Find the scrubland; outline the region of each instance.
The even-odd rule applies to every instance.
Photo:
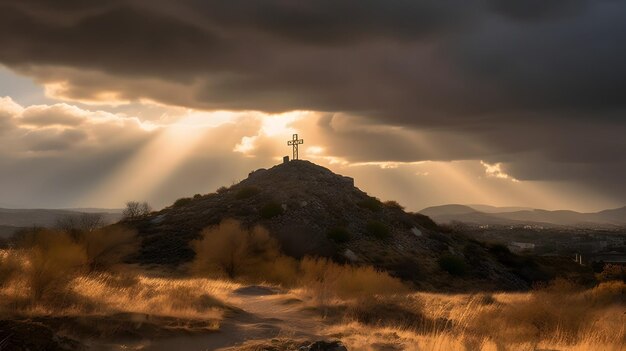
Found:
[[[175,337],[193,338],[203,334],[194,347],[199,350],[224,348],[230,350],[297,349],[300,339],[339,339],[352,350],[626,350],[626,284],[621,280],[607,280],[590,289],[584,289],[561,279],[539,286],[528,292],[455,294],[418,292],[394,277],[370,267],[348,266],[317,258],[295,259],[282,255],[276,243],[263,228],[246,229],[231,220],[206,230],[192,245],[198,257],[187,266],[176,269],[148,268],[125,264],[123,259],[139,247],[139,242],[132,232],[116,227],[81,233],[43,230],[24,235],[13,247],[0,251],[0,314],[3,320],[34,321],[45,324],[56,332],[79,341],[88,347],[107,341],[106,348],[150,349]],[[0,334],[0,341],[11,336]],[[221,338],[221,343],[209,342]]]

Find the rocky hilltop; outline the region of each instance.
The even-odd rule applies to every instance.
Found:
[[[180,265],[193,259],[194,254],[188,243],[197,237],[204,228],[215,225],[225,219],[234,218],[247,226],[262,225],[280,242],[282,250],[288,255],[298,258],[308,255],[328,257],[340,262],[374,265],[423,289],[500,289],[505,290],[526,288],[532,280],[516,267],[507,266],[513,259],[510,253],[497,252],[465,237],[442,229],[424,215],[406,212],[395,202],[384,203],[355,187],[353,179],[336,174],[325,168],[307,161],[296,160],[266,169],[260,169],[250,173],[248,178],[228,188],[223,187],[214,193],[179,199],[173,205],[143,218],[125,221],[127,225],[136,228],[143,242],[141,251],[136,260],[144,264]]]

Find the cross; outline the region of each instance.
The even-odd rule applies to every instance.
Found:
[[[303,139],[298,139],[298,134],[293,134],[292,140],[288,141],[288,146],[293,146],[293,159],[296,160],[298,159],[298,146],[299,144],[303,144]]]

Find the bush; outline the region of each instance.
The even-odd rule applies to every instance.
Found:
[[[180,198],[174,202],[173,207],[175,207],[175,208],[184,206],[192,202],[193,201],[192,198]]]
[[[141,218],[149,215],[152,210],[151,206],[146,202],[130,201],[126,203],[126,207],[122,213],[123,217],[127,219],[132,219],[130,220]]]
[[[382,208],[382,204],[377,198],[371,197],[366,198],[368,199],[363,200],[358,203],[359,207],[367,209],[373,212],[377,212],[381,210]]]
[[[192,263],[191,268],[194,273],[232,278],[240,277],[247,278],[258,278],[261,274],[261,280],[273,280],[270,273],[277,275],[281,270],[271,266],[282,262],[283,271],[287,270],[286,276],[296,277],[296,273],[289,273],[290,268],[295,269],[293,264],[285,263],[280,260],[281,257],[278,244],[275,239],[271,238],[267,230],[257,226],[250,230],[241,227],[240,223],[234,220],[225,220],[217,226],[205,229],[201,238],[190,243],[196,254],[196,258]],[[281,280],[280,277],[274,277],[275,280]]]
[[[411,213],[411,216],[416,223],[421,226],[427,229],[434,231],[440,231],[441,229],[431,218],[425,215],[418,213]]]
[[[18,256],[13,250],[0,250],[0,288],[1,288],[19,274],[23,265],[24,265],[23,259]]]
[[[438,261],[440,268],[452,275],[459,276],[465,275],[467,272],[467,266],[463,258],[455,255],[448,254],[440,257]]]
[[[224,186],[220,186],[222,187],[219,187],[216,191],[217,194],[221,194],[227,192],[228,190],[228,188]]]
[[[401,281],[370,266],[360,267],[338,264],[323,258],[305,258],[299,261],[281,254],[277,243],[266,230],[258,226],[250,230],[243,228],[237,221],[227,220],[215,227],[205,229],[202,233],[202,238],[194,241],[191,245],[197,255],[190,267],[193,273],[204,275],[233,278],[249,283],[273,282],[286,286],[301,286],[318,298],[322,299],[336,297],[363,297],[378,294],[395,294],[405,292],[406,288]]]
[[[111,226],[90,232],[82,232],[77,242],[83,246],[87,257],[87,263],[89,271],[100,271],[108,269],[120,263],[126,258],[136,252],[140,246],[140,242],[135,231],[124,228],[120,226]]]
[[[389,201],[384,202],[384,206],[391,209],[402,210],[404,210],[404,206],[400,205],[397,201],[391,200]]]
[[[378,221],[369,221],[367,224],[366,229],[368,234],[378,239],[384,239],[389,237],[390,235],[390,231],[388,227],[383,223]]]
[[[349,241],[351,236],[349,232],[345,228],[341,227],[337,227],[330,229],[327,234],[327,237],[331,240],[339,244],[348,242]]]
[[[391,277],[388,273],[380,271],[370,266],[358,267],[338,264],[324,258],[312,258],[306,257],[300,262],[298,283],[321,299],[337,296],[342,298],[369,297],[380,294],[385,295],[391,295],[401,293],[406,291],[406,287],[398,279]]]
[[[236,199],[246,199],[254,196],[260,193],[260,189],[258,187],[252,186],[245,186],[238,190],[236,194]]]
[[[19,249],[28,264],[24,266],[24,270],[21,274],[30,289],[31,297],[36,301],[43,297],[48,291],[64,287],[66,283],[78,273],[84,270],[88,261],[87,255],[84,247],[73,240],[69,234],[60,231],[38,230],[24,235]]]
[[[626,267],[614,264],[606,264],[602,272],[597,275],[598,280],[602,282],[615,281],[619,281],[626,282]]]
[[[195,194],[193,197],[193,199],[198,199],[202,198],[202,195],[200,194]]]
[[[281,205],[281,204],[274,202],[270,202],[262,207],[260,210],[260,216],[264,219],[270,219],[277,216],[281,215],[284,211]]]
[[[493,244],[489,249],[490,252],[496,255],[507,255],[511,254],[511,253],[508,247],[502,244]]]

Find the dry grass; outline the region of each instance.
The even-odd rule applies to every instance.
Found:
[[[246,308],[262,317],[289,320],[292,325],[306,326],[306,333],[340,339],[352,350],[581,350],[626,350],[626,284],[622,281],[606,281],[592,289],[583,289],[566,281],[560,280],[526,293],[458,294],[411,292],[398,280],[373,268],[343,265],[324,259],[305,258],[299,261],[282,255],[273,239],[263,229],[246,230],[234,221],[205,231],[203,238],[194,244],[199,257],[190,267],[196,276],[186,277],[180,275],[141,271],[129,266],[117,269],[118,260],[133,248],[132,235],[122,231],[107,237],[77,239],[60,232],[27,236],[18,248],[0,251],[0,314],[8,318],[112,316],[120,313],[132,316],[157,316],[169,318],[197,327],[200,320],[201,330],[218,328],[220,322],[234,306]],[[248,283],[273,284],[289,290],[284,295],[248,296],[237,294],[236,290]],[[318,313],[320,319],[310,323],[294,323]],[[157,323],[172,323],[170,319],[157,319]],[[292,299],[297,304],[281,305]]]
[[[352,349],[361,350],[499,350],[626,350],[626,285],[621,282],[604,283],[591,290],[581,290],[566,282],[558,281],[549,286],[527,293],[504,293],[492,295],[452,295],[419,293],[389,298],[381,297],[367,305],[360,302],[341,310],[344,315],[344,320],[331,326],[324,332],[340,338]]]
[[[239,281],[256,284],[266,282],[292,288],[301,288],[319,300],[325,300],[333,298],[356,298],[381,294],[395,294],[405,292],[406,288],[399,280],[370,266],[361,267],[338,264],[323,258],[305,258],[299,261],[281,254],[278,243],[264,229],[257,227],[247,230],[234,220],[227,220],[217,226],[205,229],[200,239],[193,242],[192,246],[196,253],[196,258],[190,265],[191,272],[197,275],[218,278],[238,279]]]

